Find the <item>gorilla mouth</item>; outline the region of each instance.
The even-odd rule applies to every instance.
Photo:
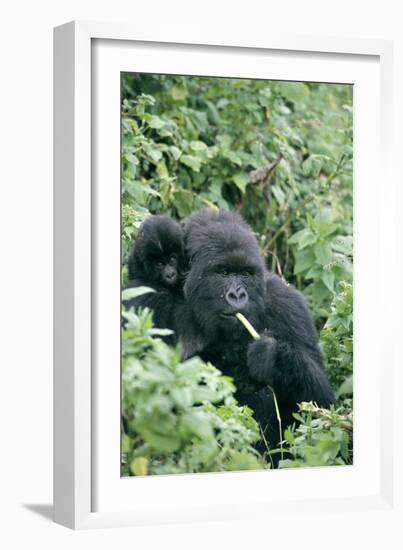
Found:
[[[176,275],[169,278],[165,276],[163,277],[162,278],[164,284],[165,282],[165,285],[171,288],[175,286],[178,282],[179,279],[177,275]]]
[[[244,314],[244,315],[248,315],[249,313],[249,309],[248,307],[246,308],[240,308],[223,311],[219,314],[220,317],[228,319],[231,318],[236,319],[236,314],[240,312]]]
[[[236,315],[236,311],[232,311],[234,312],[225,312],[220,314],[220,317],[224,320],[236,320],[235,313]]]

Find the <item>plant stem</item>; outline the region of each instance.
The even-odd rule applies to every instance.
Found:
[[[251,324],[245,317],[244,315],[238,312],[235,315],[238,320],[243,324],[246,329],[255,340],[261,339],[260,338],[260,336]]]

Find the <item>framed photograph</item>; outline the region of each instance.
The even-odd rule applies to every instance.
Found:
[[[392,43],[282,35],[225,42],[206,35],[205,44],[195,44],[185,35],[151,37],[122,24],[70,23],[55,29],[55,303],[54,490],[56,522],[75,528],[263,517],[285,506],[291,514],[303,507],[315,514],[319,509],[393,510],[393,351],[386,341],[393,273],[382,268],[385,257],[394,256],[391,219],[394,191],[390,165],[392,110]]]

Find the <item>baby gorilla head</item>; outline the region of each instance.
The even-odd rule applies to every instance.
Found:
[[[209,341],[224,337],[238,338],[245,332],[235,317],[235,312],[242,312],[259,331],[264,321],[264,283],[265,267],[259,251],[258,245],[248,225],[236,214],[224,210],[204,209],[190,216],[185,229],[186,241],[186,249],[190,262],[190,268],[184,289],[187,300],[195,319]]]
[[[128,261],[129,279],[141,280],[141,284],[158,285],[170,289],[174,289],[180,286],[185,265],[183,241],[183,232],[181,226],[174,220],[165,216],[153,215],[146,219],[140,227],[137,239]]]

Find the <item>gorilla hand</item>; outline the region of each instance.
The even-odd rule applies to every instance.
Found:
[[[249,346],[247,356],[247,363],[249,372],[252,378],[257,382],[263,385],[272,385],[274,380],[274,372],[277,355],[277,340],[271,336],[270,332],[265,332],[259,339],[252,342]]]

